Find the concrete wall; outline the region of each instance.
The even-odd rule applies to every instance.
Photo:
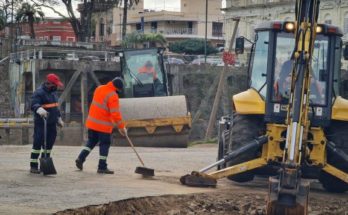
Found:
[[[198,140],[204,138],[205,133],[207,126],[218,83],[218,79],[223,67],[212,66],[208,65],[176,65],[170,67],[170,73],[172,74],[173,94],[178,95],[187,95],[189,107],[193,120],[193,126],[190,135],[190,140]],[[226,84],[224,87],[223,94],[221,99],[217,116],[217,119],[224,115],[231,114],[231,96],[244,90],[248,87],[246,68],[234,68],[230,67],[226,74]]]
[[[0,64],[0,108],[0,117],[9,117],[13,116],[13,111],[11,111],[10,106],[10,92],[9,94],[10,84],[8,75],[8,61],[4,64]]]

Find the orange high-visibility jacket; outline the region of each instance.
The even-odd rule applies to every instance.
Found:
[[[86,127],[89,129],[105,133],[112,133],[113,126],[117,126],[120,129],[125,128],[125,125],[122,119],[119,106],[119,98],[116,92],[116,88],[111,81],[106,84],[107,85],[102,85],[96,88],[90,108],[88,117],[86,121]]]
[[[146,66],[143,66],[139,68],[138,71],[139,74],[147,74],[152,75],[154,80],[157,79],[157,75],[155,69],[152,67],[147,68]]]

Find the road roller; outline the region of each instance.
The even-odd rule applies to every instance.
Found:
[[[136,146],[151,147],[174,147],[178,148],[187,147],[188,141],[189,131],[191,127],[191,116],[188,110],[187,101],[185,95],[170,95],[169,88],[168,74],[165,67],[163,57],[163,49],[153,48],[148,49],[143,49],[123,50],[117,53],[120,57],[121,67],[121,75],[125,81],[125,89],[120,95],[120,105],[122,115],[127,127],[129,136]],[[113,136],[117,146],[128,146],[125,138],[121,136],[115,131]]]

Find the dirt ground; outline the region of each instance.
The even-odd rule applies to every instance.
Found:
[[[130,148],[123,148],[115,147],[111,148],[108,162],[111,169],[115,170],[115,175],[97,175],[96,170],[98,155],[98,150],[94,150],[87,161],[83,172],[77,171],[74,165],[74,160],[82,147],[73,147],[59,146],[54,148],[53,156],[58,175],[47,177],[40,175],[32,175],[28,173],[30,146],[0,146],[0,168],[2,172],[0,176],[0,214],[51,214],[57,212],[57,214],[161,214],[167,215],[196,214],[265,214],[265,201],[268,183],[266,178],[258,178],[252,182],[240,185],[224,179],[219,181],[217,188],[192,188],[181,185],[178,177],[205,166],[215,160],[217,150],[215,145],[204,145],[186,149],[148,148],[138,148],[147,166],[155,169],[156,176],[152,179],[144,179],[134,173],[135,167],[139,165],[134,154]],[[323,191],[320,184],[313,182],[311,188],[309,214],[348,214],[348,194],[329,194]]]
[[[167,195],[151,197],[132,198],[100,205],[93,205],[76,209],[70,209],[55,213],[58,215],[86,215],[84,214],[95,215],[101,214],[110,215],[114,214],[127,215],[148,215],[152,214],[167,215],[236,215],[244,214],[257,215],[263,215],[266,213],[267,179],[258,177],[255,181],[239,186],[235,183],[224,180],[219,184],[219,187],[216,191],[196,194],[176,195]],[[310,215],[322,215],[331,214],[344,215],[348,214],[348,196],[345,194],[329,194],[323,191],[318,183],[314,183],[310,197],[310,202],[308,210]]]
[[[193,215],[197,214],[208,215],[238,215],[242,214],[259,215],[265,215],[265,201],[266,195],[262,193],[256,195],[248,193],[237,193],[219,192],[221,193],[212,192],[210,193],[180,195],[169,195],[154,197],[146,197],[129,199],[96,206],[91,206],[75,209],[69,209],[55,214],[60,215],[83,215],[87,214],[91,215],[106,214],[134,215],[149,214],[184,215],[183,214]],[[310,197],[311,206],[309,208],[309,214],[316,215],[323,214],[347,214],[348,208],[347,203],[348,202],[338,198],[328,199],[323,196]]]

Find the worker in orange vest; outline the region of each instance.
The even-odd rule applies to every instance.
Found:
[[[153,80],[156,80],[157,79],[157,75],[152,63],[150,62],[152,61],[147,61],[144,66],[140,67],[138,70],[138,74],[141,75],[148,75],[148,76],[153,78]]]
[[[104,174],[114,174],[113,171],[108,169],[106,160],[108,155],[111,142],[111,134],[114,127],[118,127],[118,130],[122,136],[125,136],[127,132],[124,122],[123,123],[119,105],[119,98],[117,92],[121,92],[124,87],[124,82],[122,78],[116,77],[111,81],[104,85],[97,87],[94,93],[93,100],[91,104],[88,117],[86,121],[86,126],[88,129],[88,141],[80,153],[76,161],[76,167],[81,170],[83,169],[83,164],[86,158],[96,145],[99,141],[100,152],[99,163],[97,173]]]

